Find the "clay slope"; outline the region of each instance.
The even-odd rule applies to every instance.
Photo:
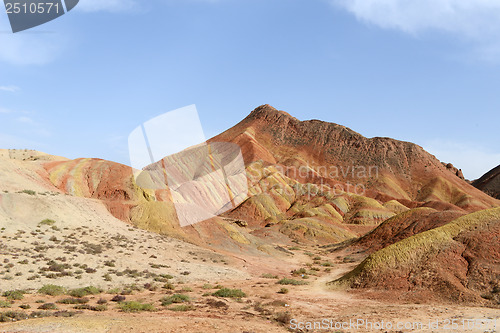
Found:
[[[495,198],[500,199],[500,165],[490,171],[477,180],[472,183],[472,185]]]
[[[352,271],[341,278],[329,284],[333,287],[370,288],[404,292],[414,298],[424,295],[428,297],[436,297],[453,301],[496,304],[500,301],[500,251],[498,246],[500,238],[500,207],[469,214],[458,218],[443,226],[423,232],[388,246],[370,255],[358,266]]]
[[[466,215],[465,211],[459,210],[453,210],[439,211],[435,209],[426,207],[420,207],[403,212],[386,220],[380,225],[366,235],[356,241],[351,245],[364,247],[369,254],[402,240],[425,231],[440,227],[461,216]]]
[[[343,126],[318,120],[300,121],[283,111],[279,111],[268,105],[263,105],[254,110],[251,114],[234,127],[211,139],[212,142],[232,142],[238,144],[241,148],[247,164],[259,160],[272,165],[277,164],[287,167],[286,172],[290,177],[302,182],[307,182],[332,186],[339,185],[348,192],[354,192],[354,185],[359,184],[367,188],[366,195],[384,202],[394,199],[405,200],[411,202],[424,202],[435,201],[448,203],[469,211],[489,208],[499,205],[499,202],[485,195],[452,173],[436,158],[417,145],[388,138],[366,138],[354,131]]]
[[[46,218],[69,219],[73,211],[85,220],[85,209],[96,206],[87,213],[88,217],[102,214],[102,210],[112,213],[100,219],[104,224],[113,219],[119,219],[124,226],[128,224],[161,234],[170,236],[202,246],[210,246],[234,252],[246,251],[248,253],[276,253],[274,247],[252,235],[232,221],[216,217],[189,227],[181,228],[177,220],[175,208],[169,198],[168,189],[155,191],[146,190],[137,186],[130,167],[113,162],[97,159],[85,159],[69,160],[31,151],[26,152],[10,150],[10,154],[0,154],[0,220],[20,224],[38,222]],[[79,201],[83,211],[71,209]],[[33,212],[38,217],[32,218]]]

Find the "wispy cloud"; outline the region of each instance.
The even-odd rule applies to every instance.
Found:
[[[466,178],[473,180],[478,178],[487,172],[500,164],[500,151],[493,151],[485,147],[479,146],[475,144],[460,142],[455,142],[437,139],[429,141],[423,145],[424,149],[435,155],[441,161],[454,164],[454,167],[461,168]]]
[[[16,92],[20,90],[20,88],[19,87],[10,85],[11,86],[0,86],[0,91],[11,92]]]
[[[399,30],[414,35],[426,32],[438,31],[447,33],[471,42],[477,43],[478,53],[484,52],[491,56],[493,51],[498,57],[500,53],[500,0],[476,0],[472,1],[462,0],[335,0],[329,0],[339,7],[343,8],[354,15],[360,20],[383,28]]]

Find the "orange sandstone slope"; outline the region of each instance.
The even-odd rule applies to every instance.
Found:
[[[498,206],[499,202],[478,190],[451,172],[435,157],[416,144],[381,137],[367,138],[344,126],[317,120],[301,121],[268,105],[264,105],[257,108],[239,124],[211,139],[212,142],[233,142],[240,146],[247,164],[261,160],[268,164],[276,164],[287,167],[287,175],[301,182],[332,185],[339,184],[345,190],[354,191],[354,187],[345,184],[361,184],[367,188],[366,195],[384,203],[394,198],[406,205],[417,205],[425,202],[431,206],[440,206],[442,210],[448,203],[448,208],[455,206],[468,211],[474,211]],[[296,172],[300,169],[310,168],[310,172]]]
[[[123,221],[147,230],[174,237],[199,245],[216,247],[235,252],[241,251],[254,252],[258,247],[266,252],[272,252],[273,249],[256,237],[249,234],[244,228],[240,228],[235,225],[234,221],[216,217],[206,221],[182,228],[179,224],[174,205],[170,199],[169,189],[157,190],[143,189],[136,184],[132,169],[128,166],[105,160],[88,158],[74,160],[49,162],[42,165],[47,173],[41,173],[41,177],[48,178],[49,182],[59,190],[68,195],[98,200],[104,204],[113,216]]]

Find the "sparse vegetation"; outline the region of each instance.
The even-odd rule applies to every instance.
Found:
[[[3,296],[7,298],[9,300],[21,300],[25,297],[24,296],[25,291],[21,290],[13,290],[11,291],[7,291],[3,293]]]
[[[181,304],[183,305],[178,305],[168,308],[169,310],[173,311],[182,312],[187,311],[194,310],[194,307],[192,305],[186,304]]]
[[[289,278],[284,278],[280,280],[276,283],[283,285],[305,285],[309,283],[305,281],[303,281],[297,280]]]
[[[43,220],[40,222],[39,221],[39,225],[46,225],[51,226],[55,224],[57,222],[51,219],[45,219]]]
[[[90,295],[96,295],[102,293],[102,290],[98,288],[91,286],[89,286],[87,287],[75,289],[69,291],[68,294],[69,295],[73,297],[80,297],[78,298],[84,297]]]
[[[279,276],[268,273],[264,273],[266,274],[262,274],[261,278],[262,276],[262,278],[271,279],[278,279],[278,277]]]
[[[246,294],[240,289],[235,289],[223,288],[217,291],[212,294],[213,296],[229,298],[241,298],[246,297]]]
[[[0,308],[7,308],[11,307],[11,303],[3,300],[0,300]]]
[[[41,294],[49,295],[50,296],[57,296],[61,295],[65,293],[65,289],[64,287],[51,284],[47,284],[49,285],[45,285],[37,291]]]
[[[285,294],[289,293],[289,290],[287,288],[282,288],[277,292],[281,294]]]
[[[136,301],[129,301],[127,302],[123,302],[118,305],[119,309],[124,312],[133,312],[152,311],[156,311],[155,307],[152,304],[148,303],[143,303]]]
[[[37,308],[39,309],[44,310],[57,310],[57,306],[53,303],[45,303],[41,305]]]
[[[180,303],[189,302],[190,298],[189,296],[181,294],[173,294],[175,295],[165,297],[161,299],[161,302],[162,306],[166,306],[170,305],[174,303]]]

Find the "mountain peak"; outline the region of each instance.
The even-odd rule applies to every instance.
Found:
[[[282,117],[290,119],[298,120],[286,112],[284,111],[279,110],[268,104],[264,104],[256,108],[251,112],[247,118],[248,119],[267,119],[269,120],[275,118],[280,118]]]

